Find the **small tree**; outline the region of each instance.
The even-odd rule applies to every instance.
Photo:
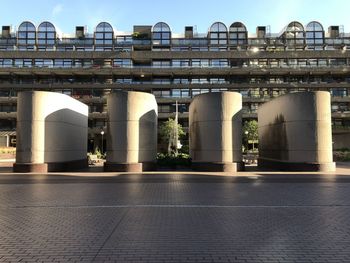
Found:
[[[248,146],[248,144],[249,140],[253,141],[253,151],[254,149],[254,141],[257,141],[258,139],[258,122],[255,120],[251,120],[249,121],[245,121],[244,125],[243,126],[243,138],[244,144]]]
[[[174,119],[170,118],[169,119],[161,124],[159,129],[159,133],[161,140],[161,142],[168,145],[167,151],[170,156],[173,152],[176,152],[177,146],[177,142],[175,142],[175,126],[176,124]],[[178,138],[179,140],[185,133],[181,124],[177,124],[177,128]]]

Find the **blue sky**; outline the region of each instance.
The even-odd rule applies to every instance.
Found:
[[[30,20],[37,25],[44,20],[52,21],[63,33],[73,33],[76,25],[88,26],[89,32],[93,32],[95,26],[101,21],[110,22],[117,31],[132,31],[134,25],[146,24],[153,25],[157,22],[162,21],[167,22],[175,33],[182,33],[187,25],[196,26],[198,33],[205,33],[210,25],[216,21],[224,22],[227,26],[236,21],[244,22],[250,32],[254,32],[257,25],[270,25],[272,34],[280,32],[285,25],[294,20],[300,21],[303,25],[313,20],[321,22],[326,30],[331,25],[344,25],[344,32],[350,32],[350,0],[344,0],[227,0],[118,0],[20,0],[16,1],[0,0],[1,6],[0,25],[11,25],[16,28],[23,20]]]

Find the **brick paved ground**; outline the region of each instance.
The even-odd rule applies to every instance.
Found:
[[[95,262],[350,262],[350,176],[329,176],[297,174],[270,175],[239,177],[230,177],[176,174],[172,175],[123,175],[108,178],[47,176],[43,175],[0,175],[0,262],[72,262],[76,261]]]

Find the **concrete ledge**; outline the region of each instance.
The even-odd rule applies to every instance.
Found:
[[[107,172],[142,172],[142,163],[119,163],[105,162],[104,165],[104,171]]]
[[[143,162],[142,165],[142,171],[156,171],[157,169],[157,164],[154,162]]]
[[[104,171],[107,172],[136,172],[151,171],[155,171],[156,169],[156,164],[152,162],[136,163],[121,163],[105,162],[104,165]]]
[[[243,162],[235,163],[219,163],[201,162],[192,162],[192,169],[196,171],[200,171],[217,172],[232,172],[243,171],[244,169],[244,164]]]
[[[51,172],[70,171],[83,169],[87,169],[88,167],[88,159],[86,158],[87,159],[69,161],[65,162],[49,163],[47,163],[48,167],[48,171]]]
[[[336,166],[335,162],[325,163],[302,163],[290,162],[276,161],[264,159],[262,158],[258,158],[258,168],[262,170],[284,171],[305,171],[326,172],[332,172],[336,170]]]
[[[83,169],[87,169],[88,167],[88,162],[87,158],[82,160],[77,160],[65,162],[51,163],[44,163],[40,164],[34,163],[14,163],[13,167],[13,171],[16,172],[26,173],[27,172],[34,172],[41,173],[52,172],[71,171]]]
[[[13,166],[13,172],[18,173],[47,173],[48,171],[48,165],[45,163],[14,163]]]

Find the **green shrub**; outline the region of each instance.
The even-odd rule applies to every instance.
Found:
[[[190,157],[189,159],[189,154],[183,153],[179,153],[177,156],[165,154],[163,153],[158,153],[157,156],[157,164],[161,166],[178,166],[176,165],[183,166],[190,166],[191,162]]]
[[[344,147],[342,148],[337,149],[334,151],[346,152],[350,152],[350,149],[346,147]]]
[[[343,150],[345,149],[343,148],[342,150],[338,150],[333,152],[333,157],[334,161],[350,161],[350,151]]]
[[[101,159],[105,159],[105,154],[101,153],[101,152],[98,146],[97,145],[93,154],[97,156],[97,158]]]

